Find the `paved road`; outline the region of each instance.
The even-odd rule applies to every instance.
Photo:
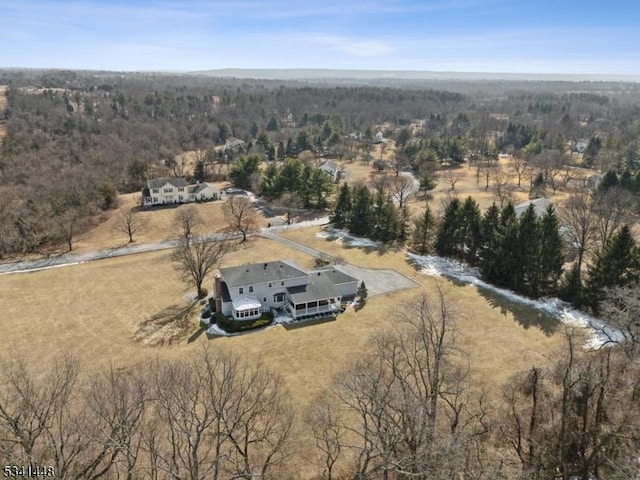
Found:
[[[135,244],[125,246],[82,253],[70,253],[51,256],[39,259],[19,261],[0,264],[0,274],[23,273],[37,271],[45,269],[67,266],[97,260],[175,248],[178,242],[175,238],[151,243]],[[269,234],[270,230],[305,228],[314,225],[322,225],[328,223],[328,216],[317,219],[269,229],[261,229],[260,235],[273,239]],[[239,235],[212,234],[204,236],[206,241],[217,241],[232,238],[239,238]],[[311,253],[312,248],[305,252],[317,257],[321,252]]]
[[[131,245],[82,253],[70,253],[51,256],[45,258],[0,264],[0,274],[18,273],[31,272],[51,268],[67,266],[97,260],[148,252],[174,248],[178,245],[178,240],[172,239],[163,241],[141,244]],[[229,237],[228,235],[216,234],[205,236],[206,241],[216,241]]]

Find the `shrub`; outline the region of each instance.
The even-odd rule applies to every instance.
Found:
[[[201,288],[199,292],[198,293],[198,298],[201,299],[202,299],[208,296],[208,292],[207,288],[203,288],[205,287]]]
[[[263,327],[269,325],[273,320],[273,315],[267,311],[259,318],[252,322],[246,321],[238,321],[228,318],[220,313],[216,313],[215,316],[216,322],[219,327],[228,333],[233,333],[240,332]]]

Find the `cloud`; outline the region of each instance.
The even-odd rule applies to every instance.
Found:
[[[319,36],[310,38],[313,42],[330,46],[340,51],[358,56],[371,57],[375,57],[384,56],[393,53],[394,49],[391,45],[383,41],[372,39],[355,39],[347,37],[333,36]]]

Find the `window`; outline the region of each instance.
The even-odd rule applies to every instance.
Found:
[[[270,288],[272,288],[272,283],[269,283],[268,286]]]
[[[329,300],[320,300],[319,302],[319,306],[327,306],[329,302],[327,301]]]
[[[313,302],[309,302],[308,305],[309,308],[314,308],[318,306],[318,302],[316,301],[311,301]]]
[[[280,303],[284,301],[284,293],[278,293],[274,295],[274,302],[276,303]]]
[[[184,192],[184,187],[178,187],[178,192]]]
[[[179,200],[183,201],[181,200],[183,200],[183,195],[179,195]]]
[[[266,302],[267,300],[267,298],[265,297],[263,297],[263,302]]]
[[[153,197],[153,202],[158,202],[158,197]]]
[[[284,286],[285,282],[284,284],[284,281],[281,281],[281,286]]]
[[[239,287],[239,294],[243,294],[244,293],[244,289],[243,287]]]
[[[173,193],[173,188],[164,188],[163,191],[165,193]]]
[[[295,309],[296,311],[305,309],[306,308],[305,304],[297,304],[295,307]]]
[[[249,286],[249,293],[253,293],[254,289],[253,286]]]
[[[159,193],[159,189],[158,188],[154,188],[153,190],[152,188],[152,193]]]

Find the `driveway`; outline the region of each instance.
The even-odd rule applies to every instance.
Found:
[[[342,265],[334,265],[336,269],[365,282],[369,297],[418,287],[419,284],[407,277],[394,270],[386,269],[371,269],[348,264]]]

